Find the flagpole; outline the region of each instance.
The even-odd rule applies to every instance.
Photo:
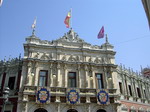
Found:
[[[32,27],[32,35],[35,35],[35,31],[36,25],[37,17],[35,17],[34,21],[31,27]]]
[[[70,27],[72,30],[72,7],[70,10],[71,16],[70,23]]]
[[[108,38],[106,33],[105,35],[106,39],[106,43],[108,43]]]

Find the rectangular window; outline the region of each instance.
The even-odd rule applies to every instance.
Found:
[[[9,77],[8,86],[10,90],[13,90],[14,89],[15,81],[15,76],[13,77]]]
[[[131,85],[128,85],[129,89],[130,96],[132,96],[132,92]]]
[[[76,87],[76,73],[74,72],[69,72],[68,75],[68,87]]]
[[[119,82],[120,93],[122,94],[123,93],[122,88],[122,84],[123,83]]]
[[[39,74],[39,86],[47,86],[48,73],[48,71],[42,70],[41,70]]]
[[[103,83],[103,79],[102,74],[98,73],[96,73],[97,84],[97,88],[100,89],[104,88]]]
[[[141,95],[140,90],[141,89],[137,88],[138,97],[141,98]]]

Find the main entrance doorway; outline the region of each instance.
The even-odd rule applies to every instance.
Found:
[[[100,109],[95,112],[107,112],[105,110],[101,109]]]
[[[66,112],[78,112],[78,111],[74,109],[71,109]]]
[[[42,108],[40,108],[34,111],[35,112],[48,112],[48,111]]]

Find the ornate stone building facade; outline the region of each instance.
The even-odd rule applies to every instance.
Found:
[[[9,96],[7,104],[6,102],[5,111],[8,112],[17,112],[17,109],[18,95],[20,83],[21,74],[22,70],[22,60],[19,58],[14,58],[16,59],[12,59],[8,61],[5,60],[0,62],[0,112],[2,112],[3,104],[4,104],[3,91],[6,88],[4,87],[9,87],[10,91],[9,92]]]
[[[62,37],[56,40],[50,41],[44,41],[36,37],[33,32],[32,36],[26,38],[26,42],[24,45],[24,56],[22,60],[18,59],[6,62],[2,62],[0,67],[1,88],[1,94],[4,87],[9,86],[14,92],[10,92],[9,102],[6,106],[6,112],[73,112],[150,112],[150,80],[139,75],[130,70],[128,70],[121,66],[117,66],[115,63],[115,55],[117,53],[113,50],[113,46],[108,42],[108,38],[106,36],[106,42],[100,46],[94,45],[87,43],[83,40],[71,29],[71,30]],[[12,76],[15,76],[15,83],[11,84],[8,79],[14,80]],[[3,100],[3,96],[0,97],[1,106],[2,108]],[[12,101],[11,98],[16,98],[15,102]],[[14,62],[10,64],[6,64],[6,63]],[[17,93],[19,89],[19,93]]]
[[[93,46],[90,44],[83,41],[85,40],[80,39],[78,35],[71,29],[70,31],[58,40],[51,41],[43,41],[38,38],[34,35],[30,36],[31,37],[26,38],[26,42],[24,45],[24,51],[25,49],[24,55],[22,71],[22,76],[19,96],[18,107],[18,112],[35,112],[42,108],[50,112],[93,112],[99,112],[101,108],[101,112],[116,112],[118,104],[117,99],[116,88],[114,83],[117,76],[115,72],[117,66],[114,62],[115,58],[115,53],[113,50],[113,46],[107,42],[101,46]],[[45,87],[49,90],[50,94],[50,99],[49,103],[45,104],[41,104],[36,102],[36,96],[35,91],[40,87]],[[76,88],[79,92],[79,101],[75,104],[67,104],[67,88]],[[98,104],[97,93],[97,89],[104,89],[108,90],[109,96],[109,105],[102,105]]]
[[[140,73],[141,74],[132,71],[134,70],[128,69],[126,69],[126,68],[122,66],[118,66],[117,71],[117,78],[118,80],[116,84],[118,84],[117,94],[118,93],[120,97],[120,102],[122,105],[120,107],[120,112],[150,112],[150,78],[146,77],[145,77]]]

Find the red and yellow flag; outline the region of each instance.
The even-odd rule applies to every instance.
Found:
[[[70,28],[70,21],[71,15],[71,11],[69,11],[64,21],[65,24],[67,28]]]

